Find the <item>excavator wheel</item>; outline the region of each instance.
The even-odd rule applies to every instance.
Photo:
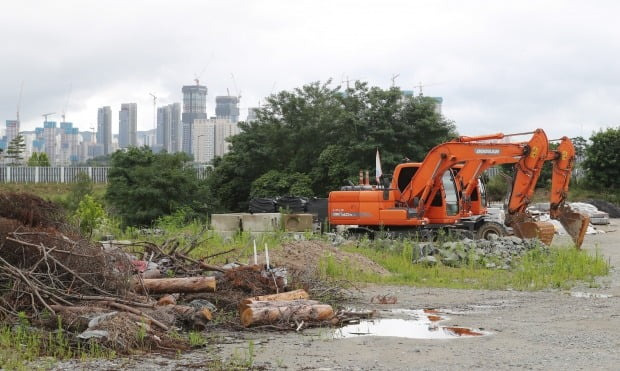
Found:
[[[537,238],[546,245],[551,245],[555,233],[555,229],[553,224],[548,222],[542,222],[524,221],[526,222],[514,223],[513,228],[515,235],[521,238]]]
[[[507,231],[505,227],[501,224],[497,222],[485,222],[476,230],[476,239],[489,239],[489,234],[494,234],[500,237],[507,235]]]
[[[575,244],[578,249],[580,249],[584,239],[587,228],[589,224],[589,218],[587,215],[581,214],[577,212],[573,212],[568,206],[564,206],[560,208],[558,219],[567,232],[571,237]]]

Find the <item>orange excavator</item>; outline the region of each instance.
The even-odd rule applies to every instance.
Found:
[[[486,168],[502,164],[515,163],[515,173],[506,213],[506,226],[511,227],[516,235],[525,238],[537,237],[549,245],[553,237],[554,228],[551,223],[537,222],[526,212],[545,161],[553,161],[551,201],[551,217],[559,220],[579,247],[582,243],[589,220],[586,216],[573,212],[565,204],[575,151],[570,139],[564,137],[556,150],[550,151],[546,135],[541,128],[533,132],[504,135],[500,133],[475,137],[460,137],[452,141],[441,144],[432,149],[421,163],[406,162],[396,166],[392,180],[381,189],[373,189],[368,185],[345,187],[340,191],[334,191],[329,194],[328,211],[330,225],[356,225],[350,230],[370,232],[384,230],[407,233],[417,231],[424,235],[438,229],[448,229],[467,232],[475,237],[484,238],[490,233],[502,235],[507,233],[507,229],[487,214],[484,187],[479,178]],[[489,141],[525,134],[533,134],[529,141],[512,143],[493,143]]]

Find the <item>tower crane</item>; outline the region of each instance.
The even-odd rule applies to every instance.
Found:
[[[20,120],[20,109],[22,97],[23,89],[24,82],[22,81],[21,83],[19,95],[17,106],[16,115],[16,120],[19,124]]]
[[[154,116],[153,122],[153,126],[155,130],[157,126],[157,120],[156,116],[157,112],[156,103],[158,98],[153,93],[149,93],[149,94],[153,99],[153,118]]]
[[[235,88],[235,92],[239,100],[240,100],[241,96],[241,92],[239,91],[237,86],[235,77],[233,73],[231,73],[231,76],[234,88]]]
[[[50,113],[42,114],[42,115],[44,118],[44,122],[47,122],[48,120],[48,116],[50,116],[55,114],[57,113],[54,112]]]
[[[62,118],[62,122],[66,122],[66,113],[70,99],[72,91],[72,84],[71,84],[68,91],[67,98],[64,105],[61,116]]]

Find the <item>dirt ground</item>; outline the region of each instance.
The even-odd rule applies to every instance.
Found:
[[[551,290],[536,292],[437,289],[405,287],[370,286],[363,289],[362,297],[351,306],[361,309],[378,309],[384,316],[399,317],[389,309],[409,309],[436,308],[450,313],[442,325],[466,326],[492,332],[490,336],[439,340],[420,340],[397,337],[362,336],[335,340],[330,329],[315,329],[297,333],[251,332],[239,334],[220,333],[221,342],[216,348],[195,351],[172,358],[154,356],[82,363],[75,361],[56,364],[56,369],[116,369],[171,370],[193,368],[206,368],[206,360],[218,357],[254,363],[266,369],[313,370],[362,370],[451,369],[602,369],[617,370],[620,366],[620,267],[620,223],[620,219],[613,219],[611,225],[601,228],[609,233],[587,236],[584,245],[585,249],[592,251],[597,248],[613,265],[610,275],[601,279],[599,288],[576,287],[569,291]],[[371,297],[378,294],[390,294],[398,297],[398,304],[390,305],[369,304]],[[254,358],[247,357],[251,341],[254,349]],[[559,243],[565,238],[555,236]]]

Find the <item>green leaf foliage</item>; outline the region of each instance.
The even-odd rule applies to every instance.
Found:
[[[75,183],[71,187],[71,192],[67,195],[65,203],[66,203],[66,207],[70,210],[76,210],[83,199],[88,195],[92,196],[93,192],[93,183],[90,178],[89,175],[84,172],[81,172],[76,175]]]
[[[28,166],[32,166],[49,167],[51,166],[49,159],[46,153],[44,152],[39,152],[41,153],[33,152],[27,163]]]
[[[169,154],[165,152],[154,154],[149,147],[138,148],[132,147],[125,151],[117,151],[111,157],[111,166],[108,176],[109,185],[107,188],[105,198],[114,213],[121,217],[124,225],[139,226],[150,225],[155,219],[172,213],[179,208],[188,207],[198,213],[205,213],[210,209],[206,184],[198,179],[195,172],[191,167],[187,166],[191,159],[186,153]]]
[[[299,173],[288,174],[275,170],[271,170],[261,176],[252,183],[251,192],[250,196],[253,198],[258,197],[273,197],[283,195],[308,196],[312,196],[313,192],[311,186],[311,180],[309,176]]]
[[[11,159],[11,163],[14,165],[18,165],[24,160],[23,154],[26,148],[25,139],[22,135],[18,135],[12,139],[8,146],[5,157],[8,159]]]
[[[583,165],[586,170],[587,181],[596,189],[605,189],[618,190],[620,187],[620,126],[616,128],[609,128],[604,131],[601,130],[593,134],[590,138],[591,143],[586,149],[586,158]]]
[[[93,229],[97,228],[102,222],[105,217],[105,213],[102,205],[98,202],[90,195],[86,194],[79,203],[78,207],[75,213],[75,216],[78,221],[82,233],[92,235]]]
[[[257,121],[239,123],[243,133],[231,138],[231,151],[214,162],[215,169],[208,181],[223,210],[245,210],[251,197],[262,195],[289,194],[325,197],[331,190],[339,189],[348,179],[357,182],[359,170],[364,169],[374,174],[376,149],[380,150],[383,172],[390,173],[394,166],[406,157],[420,162],[432,147],[456,136],[455,126],[435,111],[435,100],[427,97],[404,97],[401,91],[396,88],[385,90],[359,82],[344,91],[339,87],[331,87],[329,81],[325,83],[316,82],[290,91],[283,91],[267,98],[266,104],[257,111]]]

